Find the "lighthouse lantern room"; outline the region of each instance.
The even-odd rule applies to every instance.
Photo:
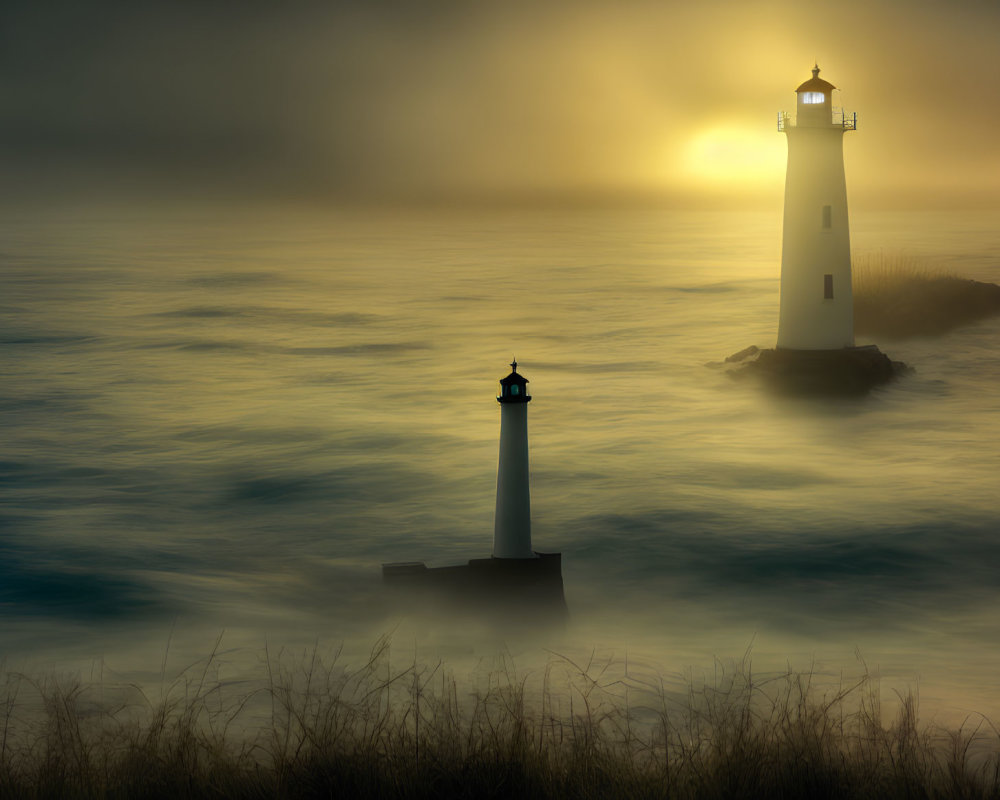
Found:
[[[854,346],[850,242],[842,139],[844,132],[856,129],[856,115],[849,116],[832,105],[833,85],[820,78],[818,64],[812,71],[812,77],[797,88],[796,115],[779,112],[778,129],[786,134],[788,146],[783,221],[779,327],[777,345],[779,349],[800,350],[835,350]]]

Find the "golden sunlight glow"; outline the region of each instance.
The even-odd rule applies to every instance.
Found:
[[[693,183],[722,183],[737,184],[748,187],[753,184],[760,188],[783,184],[785,169],[786,147],[785,138],[772,128],[756,129],[734,125],[719,125],[699,132],[673,156],[683,177]]]

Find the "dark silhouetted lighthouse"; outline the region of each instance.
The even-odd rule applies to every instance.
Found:
[[[527,406],[531,398],[527,393],[527,379],[518,373],[516,360],[510,374],[500,380],[500,394],[496,397],[501,409],[501,422],[493,548],[491,558],[472,558],[466,564],[429,568],[422,562],[395,562],[382,565],[383,579],[388,585],[407,592],[407,610],[412,609],[412,592],[428,592],[446,603],[436,609],[468,613],[499,628],[521,628],[534,630],[546,625],[564,625],[568,615],[563,586],[560,553],[537,553],[532,550],[528,451]]]
[[[778,129],[787,135],[788,152],[785,189],[780,293],[780,314],[777,345],[779,349],[800,350],[835,350],[854,346],[850,240],[842,139],[845,132],[856,130],[856,115],[849,116],[832,106],[833,85],[819,77],[818,65],[812,71],[812,78],[796,88],[797,100],[795,117],[779,112]]]
[[[507,559],[526,559],[535,557],[531,544],[531,530],[527,417],[527,405],[531,398],[527,393],[527,379],[517,373],[517,360],[511,363],[512,372],[500,381],[501,392],[497,399],[501,407],[501,423],[493,548],[493,557]]]

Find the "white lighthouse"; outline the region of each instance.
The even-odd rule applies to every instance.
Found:
[[[778,129],[787,135],[788,153],[785,190],[780,293],[780,313],[777,347],[788,350],[834,350],[853,347],[853,310],[849,227],[842,140],[844,132],[856,129],[856,115],[850,116],[832,106],[833,85],[820,78],[818,64],[812,71],[812,77],[797,88],[796,115],[779,112]]]
[[[531,399],[526,390],[527,379],[517,373],[517,361],[511,363],[512,372],[500,381],[501,391],[497,399],[501,408],[501,425],[493,550],[492,557],[502,559],[530,559],[536,557],[531,545],[531,533],[527,421],[527,404]]]

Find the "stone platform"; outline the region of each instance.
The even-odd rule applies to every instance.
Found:
[[[725,365],[734,377],[756,376],[770,388],[782,393],[804,395],[862,395],[910,370],[904,363],[892,360],[873,345],[834,350],[816,350],[762,349],[752,346],[727,358]]]
[[[496,558],[470,559],[467,564],[429,568],[421,561],[382,564],[383,583],[402,599],[429,600],[437,610],[452,610],[472,614],[487,621],[507,621],[528,618],[531,623],[565,624],[569,614],[564,595],[560,553],[536,553],[537,559],[500,559]]]

